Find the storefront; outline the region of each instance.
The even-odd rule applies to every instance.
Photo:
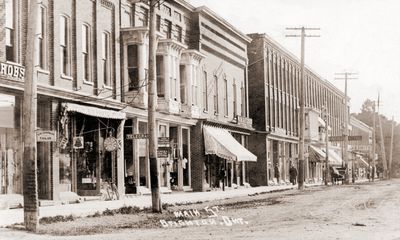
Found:
[[[6,93],[0,93],[0,188],[0,194],[22,194],[22,143],[21,120],[22,98],[17,95]]]
[[[247,182],[246,175],[246,162],[253,162],[257,161],[257,157],[246,149],[247,141],[247,136],[236,132],[230,132],[225,128],[206,125],[203,126],[204,146],[204,152],[205,156],[204,163],[204,190],[214,189],[236,188],[243,185]]]
[[[190,166],[191,162],[190,151],[190,126],[162,120],[157,120],[158,132],[158,148],[157,152],[159,163],[159,177],[161,192],[169,192],[173,190],[182,191],[191,191],[191,175]],[[126,179],[125,180],[127,194],[146,194],[150,193],[150,179],[148,149],[148,132],[147,119],[140,117],[135,117],[127,120],[125,124],[124,138],[125,142],[124,146],[125,170]]]
[[[58,154],[59,158],[59,176],[60,180],[59,187],[59,192],[71,191],[83,196],[96,196],[100,194],[101,190],[106,184],[110,186],[115,185],[117,191],[120,195],[125,193],[124,178],[123,145],[123,128],[125,120],[125,113],[70,103],[62,103],[60,117],[58,126],[59,134]]]

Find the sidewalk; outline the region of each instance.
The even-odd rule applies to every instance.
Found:
[[[124,199],[111,201],[87,201],[82,203],[39,207],[39,218],[60,215],[66,216],[71,215],[82,217],[92,215],[97,212],[102,212],[107,209],[117,209],[126,206],[135,206],[140,208],[151,207],[151,195],[140,195],[136,196],[125,197]],[[224,191],[198,192],[181,192],[161,195],[161,200],[163,204],[179,204],[200,202],[245,196],[276,191],[288,190],[297,188],[297,185],[281,185],[279,186],[266,186],[247,188],[235,189]],[[16,223],[23,223],[23,208],[16,209],[0,210],[0,227],[4,227]],[[307,186],[312,186],[319,185],[321,184],[307,184]]]

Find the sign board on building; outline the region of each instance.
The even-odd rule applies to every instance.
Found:
[[[3,76],[20,80],[23,80],[25,76],[25,69],[24,67],[19,65],[2,62],[0,62],[0,75]]]
[[[170,144],[170,140],[169,137],[159,137],[158,140],[158,145],[168,145]]]
[[[39,130],[37,131],[36,132],[37,142],[55,142],[56,140],[56,131],[46,130]]]
[[[149,134],[139,133],[141,134],[127,134],[126,137],[127,140],[138,139],[147,139],[149,138]]]
[[[329,136],[329,141],[334,142],[340,141],[344,141],[344,136]],[[361,136],[355,135],[357,136],[348,136],[348,140],[351,141],[360,141],[362,140],[362,136]]]
[[[84,138],[82,137],[74,137],[73,140],[73,148],[76,149],[83,149],[84,147]]]
[[[166,147],[159,147],[157,150],[157,157],[160,158],[168,158],[168,153],[169,155],[170,148]]]

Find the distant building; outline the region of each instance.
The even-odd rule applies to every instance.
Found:
[[[250,165],[251,178],[249,182],[255,185],[265,185],[277,176],[276,170],[278,170],[278,176],[283,181],[288,181],[289,167],[290,162],[297,166],[298,158],[299,108],[299,93],[300,63],[293,55],[265,34],[248,34],[253,40],[248,46],[249,66],[249,104],[250,116],[253,120],[256,131],[250,138],[249,149],[259,157],[257,163]],[[327,106],[327,121],[330,128],[329,135],[341,135],[344,124],[345,111],[350,110],[345,105],[344,94],[330,83],[323,79],[310,69],[305,67],[305,82],[306,134],[305,139],[306,147],[305,176],[306,180],[320,179],[322,171],[322,163],[315,158],[310,158],[311,145],[321,150],[323,141],[321,133],[326,122],[321,117],[323,106]]]

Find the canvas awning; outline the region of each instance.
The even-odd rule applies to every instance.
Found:
[[[334,149],[330,148],[329,147],[329,152],[328,156],[329,164],[336,165],[341,165],[342,163],[343,162],[341,157],[336,153]],[[320,157],[320,161],[325,161],[326,155],[326,149],[311,145],[310,147],[313,152]]]
[[[213,127],[209,126],[203,126],[204,139],[205,145],[205,154],[214,154],[220,157],[228,160],[237,161],[257,161],[257,157],[249,151],[237,141],[235,139],[227,130],[220,128]]]
[[[368,168],[369,166],[370,168],[370,165],[361,155],[357,154],[356,157],[357,155],[357,160],[358,164],[363,165]]]
[[[95,117],[97,117],[109,119],[126,119],[126,113],[112,110],[103,109],[95,107],[86,106],[72,103],[62,103],[62,105],[66,110],[67,111],[72,112],[76,112],[87,115]]]

